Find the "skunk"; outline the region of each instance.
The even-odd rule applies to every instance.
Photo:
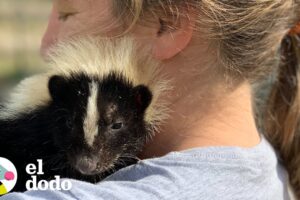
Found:
[[[167,105],[163,100],[159,101],[161,94],[169,89],[168,82],[160,75],[158,65],[147,53],[136,46],[132,39],[126,38],[111,40],[86,37],[87,38],[78,38],[58,44],[49,54],[51,69],[47,73],[34,76],[21,82],[9,99],[0,109],[0,157],[5,157],[14,163],[18,171],[18,180],[14,191],[24,191],[26,181],[30,178],[24,170],[27,164],[36,162],[37,158],[43,160],[44,175],[37,178],[51,180],[55,175],[93,182],[98,182],[115,170],[133,163],[137,162],[137,155],[142,149],[145,143],[155,132],[168,115]]]

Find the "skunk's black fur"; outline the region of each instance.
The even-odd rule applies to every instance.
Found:
[[[25,182],[30,178],[25,171],[26,164],[35,163],[37,159],[43,159],[45,176],[38,176],[39,179],[51,179],[56,175],[94,182],[98,182],[102,178],[120,168],[136,162],[136,156],[143,147],[145,141],[158,131],[160,126],[169,116],[168,104],[160,95],[171,89],[160,70],[159,64],[151,57],[149,51],[142,48],[138,48],[132,38],[124,37],[114,40],[85,37],[72,39],[58,44],[49,53],[49,58],[51,70],[47,73],[28,78],[21,82],[8,99],[0,108],[0,157],[5,157],[9,159],[16,165],[18,172],[18,179],[15,191],[25,191]]]
[[[0,157],[4,157],[12,161],[16,166],[18,173],[18,180],[14,191],[25,191],[25,182],[31,178],[25,171],[26,164],[35,163],[37,159],[43,159],[44,176],[38,176],[38,179],[43,179],[50,180],[56,175],[93,182],[97,182],[110,173],[115,169],[135,162],[135,157],[142,148],[148,135],[147,124],[144,119],[145,111],[151,102],[152,94],[146,86],[141,85],[135,86],[123,76],[117,72],[112,72],[102,77],[93,76],[79,73],[66,77],[62,75],[54,75],[49,78],[48,87],[51,99],[47,105],[40,106],[27,113],[23,113],[14,118],[0,119]],[[85,126],[90,126],[85,120],[88,110],[87,106],[92,94],[94,88],[97,88],[96,104],[97,124],[97,134],[92,135],[92,142],[88,142],[85,134]]]

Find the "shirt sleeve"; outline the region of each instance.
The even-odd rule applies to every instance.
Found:
[[[66,191],[60,190],[32,191],[28,191],[24,193],[11,193],[3,196],[0,200],[68,200],[108,200],[106,199],[113,200],[156,200],[169,199],[184,187],[179,187],[178,183],[185,183],[185,175],[180,176],[177,170],[184,171],[179,168],[173,163],[168,160],[165,162],[158,159],[153,159],[161,162],[155,163],[148,161],[140,161],[139,164],[134,165],[121,169],[97,184],[90,183],[71,179],[60,179],[63,180],[69,180],[72,184],[71,190]],[[186,184],[180,184],[182,186],[186,187]]]
[[[94,184],[73,180],[71,180],[72,185],[72,189],[68,191],[53,191],[49,190],[43,191],[30,191],[23,193],[11,193],[4,196],[0,198],[0,200],[82,200],[88,199],[99,200],[108,200],[106,199],[115,200],[136,200],[141,199],[146,200],[161,199],[162,197],[159,191],[159,187],[154,187],[154,185],[134,182],[123,181],[119,181],[115,182],[111,181],[104,182],[100,184]]]
[[[202,148],[180,152],[173,152],[163,157],[145,160],[140,161],[138,164],[126,167],[116,172],[102,181],[96,184],[69,179],[60,179],[63,180],[70,180],[72,185],[71,189],[67,191],[53,191],[49,190],[43,191],[30,191],[23,193],[13,193],[0,197],[0,200],[171,200],[221,200],[242,200],[264,199],[289,200],[287,189],[288,175],[285,170],[278,161],[275,152],[267,142],[263,140],[261,144],[254,148],[221,147],[215,148]]]

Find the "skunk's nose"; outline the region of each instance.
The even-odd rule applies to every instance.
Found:
[[[78,158],[76,162],[75,167],[79,172],[85,175],[92,175],[96,173],[96,171],[98,163],[98,159],[95,157],[82,156]]]

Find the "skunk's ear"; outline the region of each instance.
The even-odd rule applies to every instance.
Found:
[[[50,94],[54,102],[61,102],[61,103],[67,98],[69,89],[68,86],[68,82],[65,77],[54,75],[49,80],[48,86]]]
[[[146,86],[142,85],[139,85],[133,88],[133,101],[135,105],[138,109],[138,111],[143,113],[150,104],[152,99],[152,94],[148,88]]]

